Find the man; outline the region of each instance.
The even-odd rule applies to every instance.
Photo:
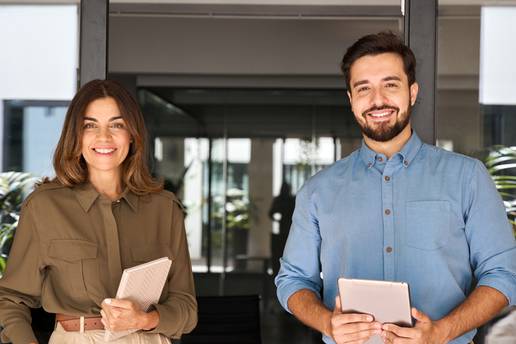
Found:
[[[373,335],[380,335],[385,343],[468,343],[473,339],[476,329],[516,300],[516,244],[499,195],[481,162],[422,143],[411,127],[410,113],[418,95],[418,85],[415,79],[415,57],[396,35],[389,33],[364,36],[348,49],[342,63],[352,110],[363,134],[363,143],[361,148],[311,178],[298,193],[292,226],[276,280],[279,302],[304,323],[320,331],[326,343],[363,343]],[[342,314],[336,281],[339,277],[409,282],[411,292],[412,316],[416,320],[413,329],[375,322],[371,316],[360,314]]]

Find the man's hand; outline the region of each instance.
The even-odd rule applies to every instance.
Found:
[[[448,330],[438,321],[433,321],[425,314],[415,308],[412,308],[412,315],[416,320],[415,326],[411,328],[398,326],[393,324],[384,324],[382,327],[382,336],[384,343],[393,344],[440,344],[447,343]]]
[[[102,308],[101,313],[102,318],[101,320],[107,330],[108,329],[114,331],[121,331],[131,329],[143,329],[147,330],[156,327],[159,321],[159,316],[156,311],[148,313],[143,311],[132,301],[124,299],[106,299],[101,303]]]
[[[347,314],[342,314],[341,307],[340,297],[337,296],[333,313],[331,317],[331,335],[337,344],[347,343],[352,344],[361,344],[368,340],[372,335],[376,334],[380,335],[382,333],[381,328],[381,324],[373,321],[372,315],[351,313]]]

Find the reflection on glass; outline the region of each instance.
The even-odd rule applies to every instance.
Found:
[[[75,94],[78,56],[78,15],[77,4],[46,4],[42,5],[20,4],[24,1],[12,1],[7,4],[0,4],[0,45],[2,49],[0,56],[0,122],[2,126],[0,133],[0,140],[3,144],[0,158],[2,171],[25,171],[38,176],[53,176],[52,156],[61,128],[68,100]]]
[[[24,102],[9,101],[5,103],[4,112],[4,123],[3,134],[4,138],[3,155],[4,160],[3,162],[4,170],[10,170],[28,172],[38,177],[54,175],[52,163],[53,153],[59,139],[61,130],[67,110],[66,106],[59,106],[45,105],[45,102],[38,102],[42,105],[36,106],[33,101],[29,106]]]
[[[509,219],[514,223],[516,212],[516,139],[516,84],[515,80],[516,68],[513,62],[516,50],[513,44],[506,44],[511,32],[516,32],[516,6],[481,6],[480,16],[440,16],[438,38],[440,46],[438,52],[438,66],[439,84],[437,105],[437,144],[446,149],[475,157],[483,161],[492,177],[504,201]]]
[[[272,90],[201,90],[178,89],[142,88],[138,93],[151,138],[154,142],[155,173],[165,179],[167,188],[176,193],[186,207],[186,228],[194,272],[225,272],[229,273],[268,272],[271,268],[271,254],[273,233],[280,234],[279,221],[274,221],[269,214],[274,197],[278,195],[283,182],[290,184],[294,195],[311,176],[332,163],[343,154],[347,155],[360,144],[360,134],[352,116],[345,104],[345,93],[341,91],[310,91],[282,90],[285,99],[280,99]],[[218,104],[222,95],[229,104]],[[317,96],[328,101],[318,103]],[[263,104],[274,98],[273,104]]]
[[[275,171],[273,185],[274,191],[276,195],[279,193],[281,185],[284,181],[288,182],[291,186],[294,193],[298,191],[307,179],[320,170],[333,163],[336,149],[333,138],[329,137],[320,137],[314,140],[289,138],[285,140],[277,139],[274,145],[274,159]]]

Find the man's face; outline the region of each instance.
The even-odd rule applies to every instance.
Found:
[[[383,53],[376,55],[367,55],[358,59],[351,65],[350,74],[350,89],[348,94],[354,115],[364,135],[375,141],[384,142],[390,141],[404,130],[410,130],[410,110],[416,99],[419,87],[416,82],[409,86],[407,76],[404,71],[402,58],[394,53]]]

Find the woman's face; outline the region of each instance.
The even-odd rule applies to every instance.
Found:
[[[131,138],[125,122],[115,100],[110,97],[95,99],[87,107],[84,116],[81,152],[87,164],[90,177],[94,174],[99,174],[112,173],[119,174],[121,165],[127,156],[130,148]]]

